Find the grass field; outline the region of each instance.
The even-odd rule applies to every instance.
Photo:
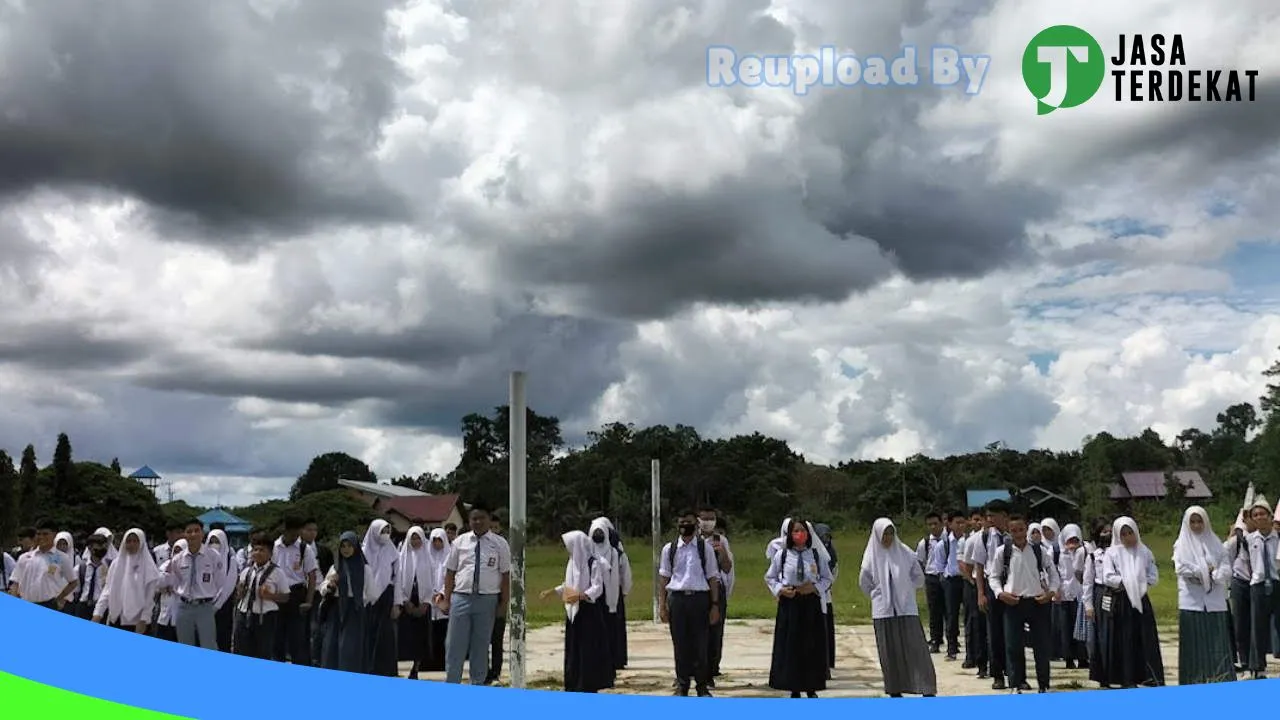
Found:
[[[729,619],[757,619],[774,617],[776,603],[762,580],[767,569],[764,549],[771,537],[764,535],[730,536],[735,560],[736,584],[729,608]],[[563,622],[563,606],[554,599],[540,600],[537,593],[562,583],[566,554],[561,545],[539,544],[526,549],[528,622],[533,627]],[[837,622],[843,624],[870,623],[870,604],[857,585],[866,534],[836,535],[836,548],[840,562],[834,597]],[[1172,536],[1154,535],[1142,538],[1154,554],[1159,565],[1160,581],[1149,593],[1160,625],[1168,625],[1177,623],[1177,591],[1172,569]],[[652,616],[651,544],[645,540],[633,539],[624,541],[635,579],[632,595],[628,599],[627,612],[629,620],[650,620]],[[918,538],[921,533],[904,531],[904,537]],[[928,615],[921,593],[920,606],[922,615]]]

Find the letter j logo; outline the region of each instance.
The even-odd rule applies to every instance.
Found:
[[[1025,85],[1037,101],[1037,114],[1044,115],[1054,110],[1076,107],[1090,100],[1100,89],[1106,75],[1106,59],[1098,42],[1087,32],[1075,26],[1059,25],[1043,29],[1028,43],[1022,59],[1022,73]]]

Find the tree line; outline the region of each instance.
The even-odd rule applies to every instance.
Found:
[[[563,438],[559,419],[527,410],[528,512],[531,532],[555,539],[565,527],[581,527],[598,515],[612,517],[626,535],[647,535],[650,522],[651,459],[661,461],[661,508],[665,518],[682,506],[710,503],[718,508],[736,530],[774,530],[782,517],[795,510],[838,527],[865,527],[877,517],[917,518],[929,511],[964,508],[967,490],[1041,488],[1075,502],[1075,520],[1111,514],[1117,509],[1109,490],[1125,471],[1199,470],[1223,511],[1232,514],[1250,482],[1273,497],[1280,488],[1280,360],[1265,371],[1266,389],[1258,403],[1236,403],[1218,413],[1213,428],[1188,428],[1168,439],[1149,429],[1128,438],[1101,432],[1083,439],[1079,450],[1015,450],[996,440],[979,451],[940,458],[919,455],[903,460],[849,460],[830,466],[809,461],[784,441],[757,433],[712,439],[685,425],[640,427],[615,421],[589,433],[584,444],[572,447]],[[205,509],[180,502],[161,507],[142,485],[121,476],[119,464],[73,463],[70,439],[59,434],[50,466],[40,469],[33,445],[26,446],[16,467],[9,453],[0,451],[0,535],[11,538],[19,524],[46,516],[73,530],[86,531],[99,525],[140,526],[152,533],[161,530],[166,519],[186,518]],[[507,502],[509,408],[501,405],[488,414],[472,413],[461,419],[462,454],[450,473],[396,477],[390,482],[430,493],[458,493],[464,501],[501,509]],[[293,485],[287,498],[229,510],[256,525],[269,528],[287,513],[323,517],[326,534],[369,522],[370,510],[338,489],[339,478],[378,483],[379,476],[361,460],[340,451],[316,456]],[[1177,483],[1170,483],[1166,499],[1123,508],[1147,522],[1170,523],[1186,505]]]

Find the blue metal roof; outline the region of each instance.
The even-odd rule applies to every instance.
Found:
[[[1010,495],[1009,491],[1001,489],[987,489],[983,490],[967,490],[966,493],[967,504],[969,508],[982,508],[989,502],[996,500],[1002,500],[1006,501],[1010,500]]]
[[[249,533],[252,529],[252,524],[232,514],[221,508],[215,508],[206,512],[197,518],[203,525],[207,533],[212,523],[223,523],[228,533]]]
[[[149,467],[144,465],[133,473],[128,476],[131,479],[152,479],[157,480],[162,479],[161,476]]]

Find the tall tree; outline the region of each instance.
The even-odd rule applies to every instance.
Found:
[[[5,450],[0,450],[0,543],[5,543],[1,547],[7,547],[15,534],[19,520],[20,504],[20,491],[18,475],[11,456]]]
[[[378,479],[376,474],[362,461],[345,453],[339,452],[331,452],[315,457],[311,462],[305,472],[299,477],[290,490],[290,499],[295,501],[306,495],[339,488],[338,481],[342,479],[363,482],[376,483]]]
[[[74,468],[72,458],[72,448],[67,433],[60,433],[57,438],[53,459],[53,490],[56,497],[64,497],[73,490],[73,482]]]
[[[117,473],[121,475],[123,474],[121,465],[118,458],[113,458],[110,465],[110,469]]]
[[[40,502],[39,470],[34,444],[28,444],[23,451],[20,462],[19,473],[20,494],[21,502],[20,523],[36,522],[35,514]]]

